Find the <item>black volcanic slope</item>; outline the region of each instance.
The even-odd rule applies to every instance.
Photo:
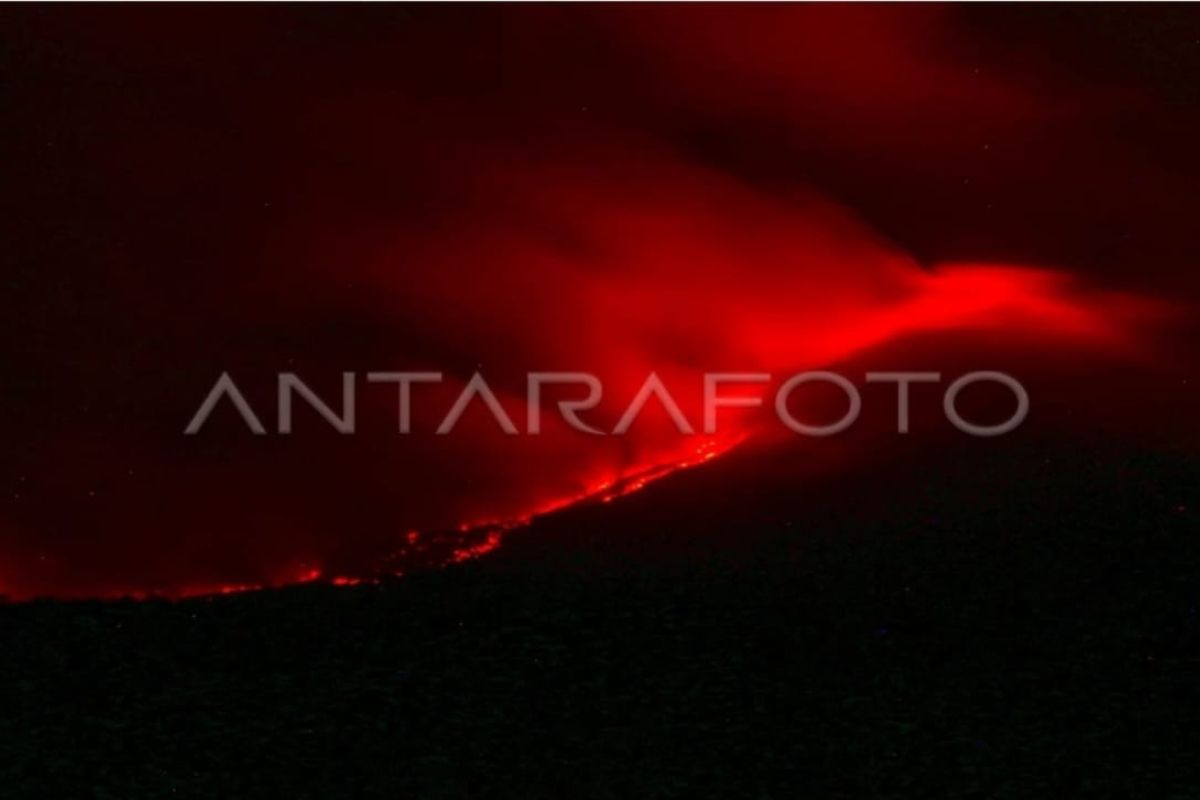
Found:
[[[729,477],[697,470],[607,507],[563,514],[514,537],[496,558],[348,590],[313,586],[183,602],[34,603],[1,607],[0,795],[7,797],[776,797],[1200,797],[1200,547],[1193,465],[1186,459],[1063,451],[1015,453],[1007,474],[1001,452],[918,477],[899,463],[808,487],[789,499],[782,487],[718,493]],[[744,530],[704,523],[707,508],[751,501]],[[649,528],[629,529],[631,519],[655,520]]]

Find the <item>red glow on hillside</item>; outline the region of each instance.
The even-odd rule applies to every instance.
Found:
[[[699,387],[704,371],[761,371],[773,374],[833,366],[890,343],[943,332],[992,330],[1061,346],[1137,350],[1139,329],[1161,312],[1155,305],[1124,294],[1096,292],[1063,272],[1010,266],[950,265],[926,271],[843,209],[808,196],[798,201],[767,197],[719,176],[663,161],[651,166],[631,157],[634,167],[565,175],[526,173],[505,181],[509,210],[520,207],[575,242],[573,251],[554,250],[503,225],[476,220],[446,238],[390,244],[351,275],[373,288],[367,305],[354,312],[366,317],[391,316],[416,323],[449,364],[498,365],[516,374],[530,368],[591,371],[603,377],[606,394],[594,417],[607,430],[651,371],[661,375],[696,430],[701,418]],[[370,504],[394,497],[396,506],[374,510],[370,521],[342,520],[342,509],[309,535],[292,539],[248,520],[280,514],[270,503],[242,493],[279,468],[266,445],[227,417],[226,424],[175,447],[218,441],[240,456],[235,470],[254,468],[241,482],[211,470],[204,488],[219,497],[230,532],[246,531],[222,546],[246,548],[251,562],[233,572],[259,575],[256,580],[194,581],[186,563],[173,563],[158,576],[155,567],[114,570],[119,579],[100,575],[77,587],[51,582],[55,594],[155,594],[193,596],[320,580],[344,586],[380,573],[465,561],[499,547],[505,531],[580,502],[610,502],[670,473],[713,459],[754,433],[754,416],[741,409],[722,409],[719,437],[682,436],[660,407],[651,402],[626,436],[593,437],[569,429],[551,412],[540,435],[505,436],[482,408],[471,408],[449,437],[397,437],[382,425],[349,446],[333,448],[315,414],[302,418],[286,444],[289,460],[318,464],[326,451],[348,475],[376,486]],[[450,372],[445,383],[414,394],[414,428],[432,430],[466,379]],[[495,387],[510,418],[524,420],[524,384],[503,382]],[[382,394],[371,397],[377,419],[389,419],[395,409]],[[137,518],[136,506],[103,507],[112,520]],[[42,580],[23,590],[16,574],[14,596],[47,590]],[[201,532],[177,531],[188,542],[203,541]],[[313,516],[277,524],[312,527]],[[395,533],[416,529],[437,535]],[[169,541],[161,556],[171,562]]]
[[[193,596],[312,581],[343,585],[481,556],[530,520],[583,503],[608,503],[675,472],[713,460],[761,432],[755,412],[722,408],[718,435],[683,436],[653,402],[625,436],[593,436],[571,429],[552,410],[572,389],[549,391],[541,434],[508,436],[476,405],[449,437],[430,434],[474,372],[485,374],[507,413],[524,428],[527,372],[579,370],[602,378],[605,396],[588,420],[609,431],[649,373],[658,374],[698,431],[705,372],[785,373],[832,368],[901,345],[932,365],[969,335],[988,333],[974,368],[1011,349],[1156,358],[1153,330],[1167,312],[1142,295],[1192,275],[1188,246],[1164,247],[1167,264],[1124,249],[1191,236],[1193,187],[1123,138],[1138,106],[1064,73],[1027,75],[982,46],[950,6],[615,9],[507,7],[479,26],[446,11],[380,17],[378,29],[296,17],[297,36],[263,38],[259,20],[185,10],[166,36],[136,10],[88,24],[44,14],[24,40],[51,43],[25,55],[25,164],[9,190],[23,211],[9,216],[19,258],[7,351],[14,385],[1,396],[11,452],[0,480],[0,590],[11,596]],[[294,434],[254,436],[225,405],[198,437],[180,433],[217,376],[228,370],[266,421],[275,421],[274,376],[293,371],[330,399],[343,372],[437,370],[444,383],[414,388],[412,436],[398,436],[394,386],[362,387],[359,436],[339,437],[311,408],[297,411]]]

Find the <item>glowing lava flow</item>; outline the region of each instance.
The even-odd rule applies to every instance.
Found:
[[[152,43],[177,40],[177,19],[81,26],[47,18],[31,27],[14,81],[30,89],[24,122],[14,128],[23,157],[9,189],[16,270],[7,282],[5,357],[10,383],[0,395],[6,457],[0,461],[0,588],[11,597],[193,596],[320,581],[338,585],[470,559],[494,549],[515,526],[579,503],[603,503],[725,452],[752,432],[747,417],[723,408],[720,441],[686,437],[654,406],[624,435],[609,435],[649,373],[660,377],[698,431],[701,378],[710,372],[788,375],[900,352],[936,370],[971,346],[969,369],[990,370],[1001,347],[1034,364],[1053,349],[1086,346],[1099,360],[1172,351],[1154,306],[1105,286],[1168,294],[1192,285],[1190,143],[1175,104],[1049,52],[1011,60],[1009,31],[990,45],[956,8],[877,12],[828,7],[635,13],[537,11],[516,7],[478,23],[435,14],[365,37],[311,20],[270,54],[277,68],[263,74],[260,20],[221,20],[232,31],[219,49],[200,36],[183,59]],[[474,403],[451,436],[435,433],[465,383],[483,373],[513,421],[528,420],[527,375],[533,371],[587,373],[604,382],[588,435],[549,418],[539,435],[509,435]],[[274,380],[290,372],[337,406],[339,379],[373,370],[439,372],[444,382],[414,388],[411,435],[399,436],[398,385],[356,384],[359,436],[342,435],[316,407],[300,406],[286,435]],[[231,372],[270,435],[260,435],[223,402],[199,436],[182,434],[215,378]],[[46,148],[43,82],[52,80],[56,147]],[[558,385],[546,388],[546,410],[579,398]],[[118,70],[122,81],[75,80]]]
[[[1125,294],[1082,291],[1068,276],[1051,271],[971,264],[909,276],[916,290],[903,302],[851,310],[838,323],[816,328],[776,323],[771,327],[741,327],[743,351],[753,354],[754,364],[835,363],[908,335],[942,331],[999,329],[1012,336],[1023,331],[1057,344],[1066,342],[1115,349],[1137,347],[1139,325],[1162,316],[1166,310],[1162,304]],[[737,447],[751,436],[752,430],[743,417],[730,425],[730,432],[703,438],[697,445],[695,436],[686,437],[688,451],[671,456],[670,438],[662,438],[663,429],[655,429],[651,455],[643,465],[618,470],[616,476],[591,480],[582,491],[560,496],[515,514],[470,519],[449,530],[408,531],[401,545],[372,574],[328,575],[319,568],[306,567],[297,575],[268,584],[237,584],[191,587],[165,595],[177,597],[233,593],[282,584],[324,582],[340,587],[378,580],[371,575],[403,575],[411,563],[427,569],[463,562],[489,554],[501,545],[504,535],[537,519],[580,504],[608,502],[633,493],[666,476],[704,464]]]
[[[353,551],[354,558],[323,558],[321,549],[291,548],[290,569],[263,570],[270,578],[222,583],[160,580],[126,589],[119,583],[73,590],[71,596],[180,598],[228,594],[290,584],[321,583],[344,586],[470,560],[496,550],[507,533],[548,514],[585,503],[605,503],[638,491],[665,476],[709,462],[747,440],[754,431],[747,418],[728,409],[720,436],[686,436],[651,413],[627,436],[567,437],[562,430],[544,430],[540,436],[507,436],[495,428],[494,419],[464,417],[464,437],[438,437],[426,455],[442,459],[438,464],[472,468],[496,466],[495,475],[511,481],[512,490],[496,492],[497,482],[483,485],[482,497],[463,496],[480,508],[509,509],[488,515],[472,516],[453,526],[405,526],[398,549],[392,539],[383,549]],[[1158,318],[1161,306],[1127,294],[1086,291],[1068,276],[1047,270],[971,265],[928,271],[901,269],[894,295],[843,303],[832,313],[809,302],[816,319],[780,313],[788,304],[776,298],[773,285],[746,297],[756,301],[761,316],[749,320],[735,309],[708,320],[723,336],[724,346],[754,368],[777,374],[796,365],[832,366],[910,335],[935,335],[922,346],[935,346],[940,332],[998,330],[1011,339],[1023,334],[1054,344],[1091,345],[1110,353],[1125,346],[1137,348],[1140,323]],[[662,371],[685,383],[698,375],[697,365],[674,363]],[[625,353],[646,358],[634,345],[623,341],[618,348],[603,353],[610,363],[620,364]],[[335,533],[353,541],[359,529],[340,525],[327,528],[324,543],[335,543]],[[698,420],[696,397],[680,398],[686,416]],[[640,366],[618,375],[626,386],[638,384]],[[405,475],[419,475],[421,460],[410,456]],[[521,401],[510,394],[502,399],[517,412]],[[584,487],[577,491],[560,491],[569,482]],[[420,495],[419,489],[410,489],[403,499]],[[40,592],[24,590],[17,597],[35,596]],[[650,319],[652,308],[637,309]],[[394,524],[377,516],[370,521]],[[804,284],[790,281],[791,291]]]
[[[695,448],[690,455],[679,460],[638,469],[615,479],[601,481],[583,493],[547,503],[525,515],[513,519],[477,522],[460,525],[460,532],[486,531],[484,542],[455,549],[449,561],[456,563],[483,555],[497,548],[504,533],[530,524],[534,519],[577,505],[590,502],[608,503],[617,498],[637,492],[653,482],[675,473],[701,465],[731,450],[749,437],[747,433],[717,438],[709,438]]]
[[[500,547],[504,534],[528,525],[538,518],[584,503],[608,503],[618,498],[632,494],[665,477],[704,464],[733,449],[746,440],[750,434],[744,433],[706,438],[679,460],[631,470],[617,478],[600,481],[582,493],[548,502],[519,516],[507,519],[477,520],[460,524],[455,531],[441,534],[475,542],[453,546],[447,555],[428,564],[433,567],[460,563],[486,555]],[[291,585],[319,583],[340,587],[377,582],[379,578],[341,575],[327,576],[319,569],[307,568],[290,579],[261,584],[243,583],[189,586],[176,591],[160,592],[125,592],[118,595],[139,599],[158,597],[165,599],[183,599],[219,596]],[[403,537],[407,548],[394,554],[396,558],[408,557],[424,548],[423,541],[430,536],[438,536],[439,532],[410,531]],[[393,577],[403,576],[404,569],[387,569],[380,572]]]

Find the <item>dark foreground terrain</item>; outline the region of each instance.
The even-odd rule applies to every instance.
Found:
[[[182,602],[32,603],[0,607],[0,795],[7,797],[761,797],[1111,797],[1200,798],[1200,547],[1191,464],[1161,457],[1098,458],[1077,454],[1069,465],[1009,485],[970,463],[917,481],[926,491],[887,514],[886,475],[841,496],[818,485],[824,504],[800,526],[777,498],[770,514],[754,514],[754,535],[730,527],[727,508],[703,525],[704,508],[747,499],[706,490],[702,474],[629,499],[622,508],[580,510],[516,536],[497,558],[375,585],[340,589],[312,586]],[[631,518],[663,528],[694,525],[696,532],[619,534]],[[648,504],[671,504],[692,492],[692,510],[654,516]],[[660,556],[631,557],[638,536]],[[672,557],[682,540],[711,543]]]

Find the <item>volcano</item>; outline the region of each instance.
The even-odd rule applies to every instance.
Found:
[[[0,782],[5,796],[522,797],[1197,797],[1198,407],[1199,15],[1186,5],[499,5],[6,7],[0,37],[3,126],[0,457]]]
[[[704,376],[837,372],[880,351],[876,372],[923,369],[952,377],[1007,366],[1017,382],[1054,378],[1037,353],[1153,376],[1142,390],[1119,381],[1071,401],[1063,426],[1120,394],[1185,396],[1194,353],[1190,167],[1179,87],[1126,52],[1139,86],[1116,83],[1087,42],[1056,59],[1014,57],[1021,25],[972,11],[793,8],[667,13],[517,8],[482,12],[469,23],[443,10],[348,20],[326,41],[323,18],[174,11],[14,18],[14,162],[7,230],[13,249],[6,352],[15,382],[2,401],[11,444],[0,524],[0,586],[10,598],[173,595],[310,580],[357,580],[492,549],[503,532],[551,509],[627,493],[664,474],[703,462],[762,434],[763,416],[747,406],[721,408],[719,435],[703,435]],[[547,385],[544,406],[587,402],[587,423],[541,413],[537,435],[510,435],[527,427],[529,373],[593,375],[597,386]],[[821,386],[793,393],[793,421],[829,410]],[[651,374],[662,381],[677,409],[656,392],[630,417],[623,416]],[[1194,442],[1192,425],[1155,435]],[[1050,16],[1025,23],[1041,37],[1054,25]],[[748,404],[757,396],[745,385],[728,389]],[[414,545],[438,540],[438,560]],[[486,377],[487,397],[463,394]],[[1031,394],[1032,416],[1053,412]],[[212,26],[231,32],[214,51]],[[344,437],[349,409],[360,433]],[[912,402],[936,402],[915,385]]]

